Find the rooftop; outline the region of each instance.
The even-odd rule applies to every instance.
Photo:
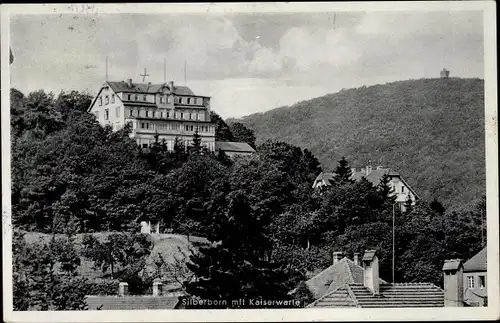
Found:
[[[252,153],[256,151],[247,143],[243,142],[230,142],[216,141],[215,144],[215,149],[217,150],[221,150],[229,152],[241,152]]]
[[[487,271],[487,249],[485,246],[483,249],[467,261],[464,265],[464,272],[486,271]]]
[[[348,284],[363,284],[363,274],[364,272],[362,267],[346,257],[345,257],[310,279],[306,281],[306,285],[315,299],[317,299],[347,283]],[[386,283],[384,280],[380,279],[380,284]]]
[[[375,296],[372,292],[361,284],[349,284],[347,283],[340,286],[323,297],[312,303],[307,307],[350,307],[373,308],[432,307],[444,307],[444,294],[443,290],[432,284],[426,283],[389,284],[385,283],[380,285],[380,294]]]
[[[130,88],[126,81],[108,81],[107,83],[113,91],[117,93],[121,92],[136,93],[146,93],[153,94],[161,92],[163,88],[170,90],[170,85],[167,83],[156,84],[144,83],[131,83]],[[174,85],[173,93],[177,95],[195,95],[193,91],[187,86]]]

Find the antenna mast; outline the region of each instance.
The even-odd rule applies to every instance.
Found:
[[[106,62],[105,75],[105,79],[107,83],[108,80],[108,56],[106,56]]]
[[[167,81],[166,76],[166,58],[164,58],[164,83],[168,82]]]

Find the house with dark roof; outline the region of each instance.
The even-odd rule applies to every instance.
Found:
[[[88,111],[93,114],[102,126],[110,125],[113,130],[119,130],[126,124],[130,124],[131,128],[130,136],[136,140],[137,144],[144,148],[149,147],[157,138],[161,142],[165,142],[168,148],[172,151],[176,137],[188,147],[191,143],[196,130],[201,138],[201,144],[212,151],[215,151],[215,127],[210,121],[210,97],[197,95],[187,86],[175,85],[173,81],[159,84],[143,83],[135,83],[129,79],[125,81],[106,81],[93,100]]]
[[[218,151],[223,151],[227,156],[231,158],[235,156],[246,156],[255,153],[255,149],[252,148],[248,143],[242,142],[228,142],[216,141],[215,144],[215,150]]]
[[[150,310],[155,309],[177,309],[183,307],[180,298],[183,294],[179,293],[164,293],[162,290],[162,284],[159,280],[155,280],[153,284],[153,291],[152,295],[128,295],[128,284],[124,282],[120,282],[118,295],[88,295],[84,297],[87,304],[88,310],[142,310],[146,309]]]
[[[464,298],[464,302],[471,306],[484,306],[487,301],[487,249],[485,246],[481,251],[464,263],[463,274]]]
[[[355,261],[353,262],[345,258],[336,263],[329,268],[329,274],[322,273],[311,279],[314,283],[309,282],[308,288],[317,296],[327,291],[307,307],[322,308],[342,308],[346,307],[369,308],[394,308],[417,307],[444,307],[444,293],[442,289],[430,283],[388,283],[379,278],[379,263],[377,254],[375,250],[367,250],[361,259],[362,265],[357,264],[359,257],[355,255]],[[320,285],[328,285],[326,288]]]
[[[389,184],[393,191],[393,193],[396,197],[396,202],[400,209],[404,210],[404,205],[409,197],[414,205],[419,196],[414,189],[413,189],[401,175],[401,174],[393,169],[380,166],[373,168],[370,164],[359,170],[355,168],[351,168],[352,173],[351,178],[353,180],[359,180],[364,177],[375,186],[379,185],[381,180],[384,175],[387,175],[389,179]],[[334,173],[323,172],[318,175],[313,184],[313,188],[317,188],[331,185],[335,180],[336,174]]]
[[[318,299],[345,284],[363,284],[363,268],[360,264],[359,253],[354,253],[354,260],[352,260],[347,257],[342,257],[343,253],[338,251],[333,253],[333,261],[332,265],[309,279],[305,283],[306,288],[309,290],[314,299]],[[386,283],[384,280],[380,279],[380,283]]]

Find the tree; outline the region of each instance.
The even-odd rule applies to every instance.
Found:
[[[13,266],[14,310],[81,310],[86,309],[85,296],[87,291],[88,281],[84,278],[76,276],[76,270],[80,264],[80,260],[69,238],[57,238],[53,236],[48,242],[41,240],[29,245],[25,242],[23,233],[15,232],[13,242]]]
[[[188,153],[193,156],[199,155],[205,152],[206,154],[206,149],[203,148],[206,148],[202,146],[202,141],[201,137],[198,132],[198,128],[196,128],[193,136],[192,143],[188,148]]]
[[[248,128],[244,125],[242,123],[236,122],[231,124],[230,123],[229,127],[233,137],[233,140],[237,142],[243,142],[248,143],[251,147],[255,149],[256,147],[255,140],[256,142],[254,131]]]
[[[336,177],[340,183],[350,183],[354,180],[351,179],[352,173],[352,172],[345,157],[342,157],[339,163],[334,172],[335,172],[337,176]]]
[[[110,268],[112,280],[117,276],[128,276],[127,279],[136,274],[144,267],[145,257],[149,254],[152,247],[151,243],[146,239],[146,235],[142,234],[133,234],[113,233],[106,240],[102,242],[92,235],[85,235],[82,243],[83,247],[82,254],[85,258],[94,261],[96,267],[100,269],[104,274]]]
[[[412,211],[413,205],[413,201],[411,197],[411,195],[408,195],[406,200],[404,204],[404,208],[406,213],[410,213]]]
[[[390,184],[390,177],[386,174],[384,174],[381,179],[379,184],[378,184],[377,188],[382,198],[387,201],[388,204],[392,205],[396,200],[396,198],[394,190]]]
[[[212,111],[210,113],[210,119],[211,123],[215,124],[215,140],[218,141],[234,141],[234,138],[229,127],[220,116],[216,113]]]
[[[62,119],[66,121],[72,114],[85,113],[88,109],[92,101],[92,95],[88,93],[81,93],[77,91],[71,91],[70,93],[66,93],[62,91],[57,98],[55,102],[55,108],[61,115]]]
[[[434,199],[429,205],[432,210],[440,214],[443,214],[446,210],[442,204],[435,198]]]
[[[261,215],[253,211],[244,192],[236,191],[229,194],[225,210],[222,214],[217,215],[217,224],[210,238],[216,245],[200,248],[199,253],[192,255],[187,266],[194,274],[197,279],[186,283],[186,289],[188,293],[206,300],[225,301],[223,308],[244,307],[245,305],[234,304],[232,300],[245,299],[264,300],[287,299],[287,291],[281,283],[285,279],[282,270],[278,265],[264,260],[265,252],[270,247],[268,239],[263,235],[265,223]]]

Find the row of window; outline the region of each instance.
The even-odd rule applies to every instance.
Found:
[[[153,144],[153,142],[147,143],[142,142],[142,145],[140,139],[138,139],[137,142],[142,148],[148,148],[152,146]],[[171,141],[167,141],[167,145],[168,149],[172,150],[173,148],[174,142],[172,139]],[[191,145],[192,143],[192,141],[186,140],[185,139],[184,144],[185,149]],[[207,148],[208,150],[210,147],[209,143],[201,143],[202,146]]]
[[[143,116],[144,117],[149,118],[147,117],[156,118],[171,118],[171,116],[175,119],[184,119],[184,113],[182,112],[173,112],[171,115],[170,111],[162,112],[164,111],[155,111],[143,110],[141,114],[141,110],[130,110],[129,112],[129,116],[132,117],[136,116],[139,117]],[[202,114],[194,113],[187,113],[186,116],[188,116],[188,120],[201,120],[202,118],[201,119]]]
[[[110,99],[109,95],[106,95],[105,98],[105,105],[108,105],[110,103]],[[112,94],[111,97],[111,103],[115,103],[115,94]],[[103,104],[103,98],[101,97],[99,97],[99,106],[102,106]]]
[[[198,105],[202,105],[202,98],[179,97],[175,97],[175,101],[177,104]],[[140,101],[140,95],[136,94],[132,96],[132,94],[127,94],[127,100],[132,102],[132,98],[136,101]],[[160,96],[160,103],[163,104],[167,103],[171,103],[171,100],[169,96]],[[107,105],[110,103],[110,96],[105,94],[104,99],[104,104]],[[148,95],[143,94],[142,97],[142,102],[147,102]],[[103,106],[103,98],[102,95],[99,99],[99,106]],[[115,94],[111,94],[111,103],[115,103]]]
[[[176,130],[180,129],[178,124],[156,124],[156,129]],[[140,128],[143,129],[155,129],[155,124],[146,122],[141,122],[140,124]],[[209,126],[199,126],[201,127],[197,127],[198,131],[203,132],[209,132]],[[184,129],[186,130],[184,131],[194,131],[195,129],[193,125],[185,125]]]
[[[475,276],[467,276],[467,282],[468,288],[475,288],[476,286]],[[483,288],[485,288],[485,277],[484,275],[480,275],[479,277],[478,275],[478,287],[482,289]]]
[[[202,104],[202,100],[201,98],[179,97],[175,97],[175,103],[180,104],[196,105],[200,105]],[[169,96],[160,96],[160,103],[163,104],[167,103],[171,103],[171,97]],[[132,98],[136,101],[140,101],[140,95],[136,94],[132,96],[132,94],[127,94],[127,100],[132,102]],[[142,95],[142,101],[147,102],[148,95]]]

